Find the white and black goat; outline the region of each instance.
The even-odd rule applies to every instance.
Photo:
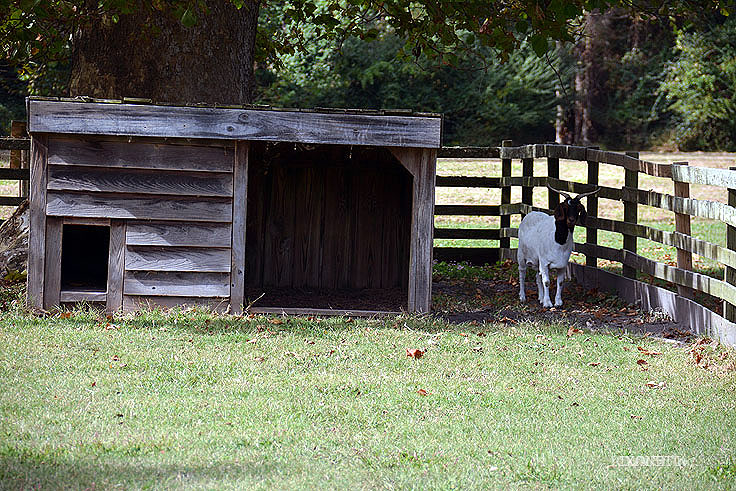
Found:
[[[536,211],[531,212],[524,217],[518,229],[518,244],[517,261],[519,266],[520,302],[526,302],[525,285],[526,270],[529,266],[538,271],[536,278],[539,301],[546,308],[552,307],[549,291],[550,281],[550,272],[554,269],[557,273],[557,287],[554,306],[562,306],[562,284],[565,279],[567,266],[573,247],[573,232],[576,224],[583,225],[587,214],[580,200],[584,197],[596,194],[600,188],[592,192],[580,194],[574,198],[547,185],[549,189],[564,196],[565,200],[557,206],[552,216]]]

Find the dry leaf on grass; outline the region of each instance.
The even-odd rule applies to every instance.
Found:
[[[276,318],[272,318],[271,320],[270,318],[268,322],[272,324],[277,325],[283,324],[283,321],[280,319]]]
[[[587,364],[589,365],[587,366],[595,367],[600,365],[602,363],[598,362],[591,362]]]
[[[665,382],[661,382],[659,383],[655,381],[649,381],[646,383],[646,387],[659,389],[664,388],[666,384]]]
[[[418,389],[417,392],[419,395],[424,396],[428,395],[428,392],[426,390],[422,389]]]
[[[648,362],[646,360],[642,359],[638,359],[636,363],[641,366],[648,365]]]
[[[642,346],[637,346],[638,351],[645,355],[652,356],[661,355],[662,353],[657,351],[653,351],[640,347]]]
[[[422,357],[424,354],[426,352],[420,349],[408,349],[407,347],[406,352],[406,356],[412,358],[418,359]]]
[[[583,331],[579,329],[574,327],[570,327],[567,332],[567,337],[570,337],[575,334],[579,334]]]

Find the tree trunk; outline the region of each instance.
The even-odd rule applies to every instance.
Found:
[[[154,102],[244,104],[252,102],[254,79],[254,54],[259,5],[257,0],[246,2],[241,9],[236,9],[228,0],[211,0],[207,2],[207,13],[198,12],[196,25],[187,28],[169,12],[151,10],[149,2],[140,2],[132,14],[121,15],[116,23],[107,15],[76,33],[73,40],[72,70],[69,91],[73,96],[82,95],[98,98],[120,99],[127,97],[152,99]]]

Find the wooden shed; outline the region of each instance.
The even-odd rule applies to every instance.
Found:
[[[206,305],[239,313],[250,304],[253,311],[354,313],[384,311],[426,312],[430,309],[433,217],[436,152],[442,138],[440,115],[377,111],[307,111],[233,107],[173,106],[111,101],[30,99],[28,103],[31,161],[30,243],[28,273],[29,304],[43,309],[78,301],[104,302],[109,311],[147,306]]]

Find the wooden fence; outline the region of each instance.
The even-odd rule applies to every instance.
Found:
[[[19,182],[18,191],[12,195],[0,195],[0,206],[19,206],[28,196],[29,190],[29,181],[30,177],[29,170],[30,141],[26,132],[26,123],[22,121],[12,121],[11,128],[11,137],[7,138],[0,138],[0,150],[9,150],[10,154],[9,167],[0,167],[0,180],[15,180]]]
[[[539,209],[533,206],[534,187],[545,187],[547,183],[559,190],[574,193],[588,192],[597,189],[600,163],[621,167],[624,172],[623,187],[602,187],[596,197],[588,197],[587,205],[588,215],[585,243],[575,243],[575,250],[586,255],[586,265],[596,267],[598,258],[621,263],[625,278],[634,279],[639,271],[676,285],[681,296],[691,297],[693,291],[698,291],[724,300],[724,317],[732,323],[736,320],[736,173],[732,170],[697,167],[682,163],[662,164],[640,160],[637,153],[624,154],[577,146],[547,144],[510,147],[506,141],[502,147],[473,150],[445,148],[438,153],[440,157],[468,157],[501,158],[501,177],[475,177],[437,176],[437,187],[501,188],[501,203],[485,205],[436,205],[435,215],[500,216],[500,227],[495,229],[457,229],[435,228],[435,238],[498,239],[500,248],[435,248],[435,258],[439,260],[464,260],[480,263],[515,257],[515,251],[510,248],[510,237],[517,237],[518,229],[510,227],[510,216]],[[727,246],[723,247],[691,236],[690,216],[722,221],[727,225]],[[677,248],[677,266],[667,265],[637,254],[637,241],[639,237]],[[675,232],[668,232],[638,223],[638,205],[644,205],[674,212]],[[689,198],[689,184],[711,185],[728,189],[728,204]],[[559,179],[560,158],[587,163],[587,182],[573,182]],[[720,262],[726,268],[723,280],[692,271],[692,253]],[[674,195],[639,189],[639,177],[641,173],[672,180]],[[624,221],[597,217],[599,198],[623,202]],[[623,249],[616,249],[598,245],[598,229],[623,235]],[[547,176],[534,176],[534,161],[541,158],[547,161]],[[521,202],[510,203],[511,186],[522,186]],[[511,177],[511,164],[516,158],[522,161],[522,176]],[[560,202],[558,193],[549,192],[548,212]]]

